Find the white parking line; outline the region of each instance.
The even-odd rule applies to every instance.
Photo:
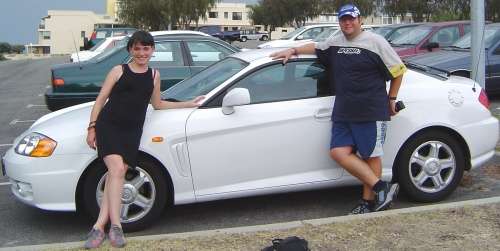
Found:
[[[42,105],[29,104],[25,107],[27,108],[38,107],[46,107],[46,105]]]
[[[0,144],[0,147],[6,147],[11,146],[14,144]]]
[[[21,120],[15,119],[8,124],[13,125],[14,125],[18,123],[31,123],[37,120]]]
[[[47,85],[46,88],[47,89],[51,88],[51,85]]]
[[[37,95],[39,96],[40,97],[41,97],[45,94],[41,93]]]
[[[11,183],[9,182],[2,182],[1,184],[0,182],[0,186],[4,186],[11,185]]]

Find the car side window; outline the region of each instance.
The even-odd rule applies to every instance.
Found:
[[[151,66],[154,67],[177,66],[183,66],[184,64],[180,42],[165,41],[163,42],[159,42],[155,44],[155,51],[152,56],[150,62]]]
[[[440,47],[448,46],[455,42],[460,37],[459,34],[459,27],[457,26],[452,26],[450,27],[446,27],[442,29],[441,29],[437,32],[430,38],[429,42],[434,42],[439,43]]]
[[[284,66],[281,64],[274,64],[256,71],[247,76],[232,86],[231,89],[236,88],[245,88],[249,90],[251,100],[251,104],[309,98],[327,96],[331,96],[326,72],[323,66],[316,62],[306,61],[300,61],[298,62],[289,62]]]
[[[308,30],[301,34],[303,38],[301,39],[313,39],[317,37],[326,27],[318,27],[316,28],[312,28]]]
[[[464,33],[465,34],[466,34],[470,32],[471,30],[471,25],[467,24],[465,24],[463,25]]]
[[[207,66],[224,58],[228,55],[233,53],[232,51],[216,43],[208,41],[187,41],[187,45],[189,49],[194,66]]]

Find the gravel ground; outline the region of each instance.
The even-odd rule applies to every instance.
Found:
[[[158,240],[140,241],[134,240],[129,242],[124,250],[260,250],[269,244],[273,238],[283,238],[293,235],[305,238],[309,243],[310,250],[500,250],[500,203],[480,206],[469,206],[453,209],[401,214],[365,219],[359,219],[316,226],[308,225],[283,231],[262,231],[250,233],[234,234],[222,234],[184,238],[170,238]],[[107,250],[111,247],[107,242],[100,250]]]

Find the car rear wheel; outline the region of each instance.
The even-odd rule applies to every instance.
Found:
[[[402,146],[396,165],[398,169],[398,176],[401,187],[409,196],[412,200],[423,202],[432,202],[439,201],[447,197],[455,190],[462,178],[466,163],[465,154],[460,143],[451,135],[441,131],[427,131],[413,138]]]
[[[125,176],[125,182],[123,187],[121,213],[120,211],[121,223],[124,231],[129,232],[137,231],[147,227],[160,216],[166,206],[169,193],[166,182],[159,168],[154,164],[144,160],[139,160],[138,166],[135,169],[129,168]],[[102,199],[104,192],[105,182],[107,175],[107,168],[103,165],[92,166],[87,175],[83,189],[83,193],[84,205],[88,213],[95,219],[97,219]]]
[[[267,41],[269,39],[267,35],[263,35],[261,39],[263,41]]]
[[[242,42],[246,42],[247,40],[247,38],[245,37],[241,37],[240,40]]]

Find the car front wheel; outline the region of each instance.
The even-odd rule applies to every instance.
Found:
[[[240,40],[242,42],[246,42],[247,40],[247,38],[245,37],[241,37]]]
[[[267,41],[269,39],[268,36],[264,35],[265,36],[262,36],[261,40],[263,41]]]
[[[423,202],[432,202],[439,201],[447,197],[455,190],[462,178],[466,163],[465,154],[459,141],[451,135],[441,131],[428,131],[413,138],[408,142],[403,145],[397,161],[398,174],[399,182],[402,188],[413,200]]]
[[[167,198],[168,194],[166,181],[159,168],[154,164],[144,160],[139,160],[138,165],[135,169],[129,168],[125,176],[121,201],[122,201],[120,214],[121,222],[124,231],[129,232],[137,231],[146,228],[161,215],[167,203]],[[91,167],[85,181],[83,192],[84,205],[88,213],[95,219],[97,219],[104,192],[107,174],[107,168],[103,165],[97,165]]]

